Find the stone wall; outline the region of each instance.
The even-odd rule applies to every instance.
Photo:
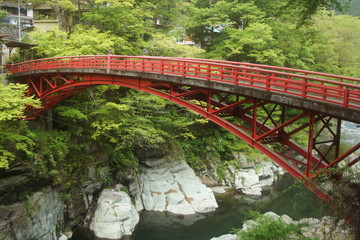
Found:
[[[3,40],[14,41],[18,41],[18,27],[15,25],[3,23],[0,23],[0,34],[4,35],[8,35],[7,37],[3,38]]]

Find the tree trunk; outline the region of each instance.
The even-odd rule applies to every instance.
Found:
[[[52,8],[55,12],[57,16],[59,22],[59,26],[60,30],[70,33],[72,32],[73,26],[73,21],[72,16],[73,12],[65,9],[63,7],[55,5],[50,6],[52,7]]]

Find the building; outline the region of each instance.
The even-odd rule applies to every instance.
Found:
[[[2,11],[7,13],[6,15],[0,18],[0,52],[1,50],[0,64],[2,65],[6,63],[11,55],[14,49],[19,49],[20,58],[24,59],[25,51],[28,51],[31,47],[30,45],[25,43],[21,43],[21,41],[25,35],[26,31],[29,31],[34,28],[33,15],[33,10],[29,4],[22,4],[14,2],[2,2],[0,5]]]

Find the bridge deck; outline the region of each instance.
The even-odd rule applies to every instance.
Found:
[[[185,84],[253,97],[302,109],[306,109],[354,122],[360,123],[360,79],[322,73],[286,68],[244,63],[199,59],[187,59],[179,58],[119,56],[110,55],[106,56],[81,56],[40,59],[8,66],[9,71],[16,77],[58,72],[63,73],[109,74],[119,76],[147,79],[159,81]]]

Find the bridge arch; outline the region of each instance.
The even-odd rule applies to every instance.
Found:
[[[260,65],[209,60],[151,57],[109,56],[97,56],[67,57],[37,60],[8,66],[9,70],[17,81],[27,83],[29,87],[28,95],[34,95],[42,101],[42,109],[28,109],[28,119],[37,118],[65,98],[79,91],[94,86],[107,84],[127,87],[154,94],[183,106],[205,117],[231,132],[266,155],[295,177],[304,180],[311,179],[319,170],[333,167],[360,148],[360,142],[341,155],[339,150],[341,130],[341,119],[360,123],[360,79],[351,78],[305,71]],[[308,136],[307,146],[302,147],[293,140],[292,136],[301,131],[306,131]],[[323,131],[329,131],[332,139],[324,141],[319,137]],[[328,144],[327,153],[321,152],[318,144]],[[345,164],[351,166],[358,162],[360,158],[358,157]],[[272,117],[274,111],[281,112],[279,120]],[[329,159],[328,152],[335,150],[335,157]],[[287,114],[289,109],[297,109],[296,114]],[[315,128],[315,123],[322,123],[320,129]],[[259,116],[261,110],[265,116]],[[267,147],[276,144],[275,148]],[[230,116],[234,121],[229,120]]]

